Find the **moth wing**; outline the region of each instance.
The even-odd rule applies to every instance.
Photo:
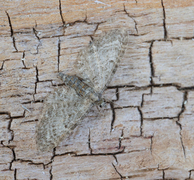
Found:
[[[37,137],[36,138],[37,146],[40,151],[47,151],[55,147],[59,144],[59,142],[70,135],[75,127],[79,124],[82,117],[86,114],[87,110],[89,110],[92,105],[92,101],[88,99],[80,97],[76,93],[72,88],[66,87],[58,87],[55,92],[51,94],[45,99],[45,103],[44,103],[42,116],[36,130]]]
[[[77,66],[79,72],[79,76],[87,80],[92,83],[96,92],[102,92],[105,88],[106,84],[108,84],[110,80],[111,77],[115,71],[117,64],[124,53],[124,47],[126,44],[128,40],[128,35],[126,31],[124,30],[112,30],[107,33],[103,34],[97,38],[92,41],[88,47],[79,52]]]

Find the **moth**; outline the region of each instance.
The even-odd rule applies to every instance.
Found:
[[[124,51],[128,41],[128,34],[126,30],[121,30],[117,29],[103,33],[97,37],[93,39],[87,47],[79,52],[77,59],[77,75],[69,75],[62,72],[59,73],[59,77],[65,82],[65,86],[60,86],[56,88],[54,92],[48,95],[44,102],[43,110],[42,115],[36,129],[36,138],[37,146],[40,151],[48,151],[57,146],[63,139],[68,137],[72,133],[76,126],[80,124],[83,117],[89,110],[93,105],[102,105],[106,102],[102,97],[102,93],[106,88],[116,70],[117,65],[124,53]]]

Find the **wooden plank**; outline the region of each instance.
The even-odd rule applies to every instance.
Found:
[[[0,154],[0,179],[85,179],[167,179],[193,179],[194,160],[193,119],[194,113],[193,72],[194,68],[193,51],[193,32],[194,4],[193,0],[178,1],[156,0],[101,1],[75,0],[21,1],[4,1],[0,7]],[[93,37],[97,36],[103,32],[120,28],[126,28],[130,36],[126,51],[108,88],[102,96],[110,102],[99,110],[94,106],[84,118],[82,123],[77,127],[69,138],[63,140],[54,150],[45,153],[37,151],[35,140],[35,129],[42,113],[43,101],[47,95],[53,92],[62,81],[57,76],[59,71],[64,71],[74,73],[78,72],[75,68],[78,52],[87,46]]]

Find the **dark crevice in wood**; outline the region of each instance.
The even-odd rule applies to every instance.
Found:
[[[152,155],[152,153],[153,141],[153,137],[155,136],[151,136],[150,141],[151,139],[150,147],[150,151]]]
[[[115,120],[115,111],[113,102],[110,102],[110,106],[112,111],[112,116],[111,127],[110,132],[112,132]]]
[[[60,55],[61,49],[61,45],[60,36],[58,39],[58,55],[57,59],[58,63],[58,73],[60,69],[59,70],[60,66],[60,59],[61,53]]]
[[[114,164],[112,162],[112,165],[115,170],[120,177],[121,180],[122,180],[122,176],[117,170]],[[116,162],[117,165],[118,163],[118,161],[116,156],[114,154],[113,156]],[[114,179],[114,178],[113,177],[113,179]]]
[[[183,40],[189,40],[193,41],[194,37],[194,36],[190,36],[192,37],[182,37],[178,39],[182,41]]]
[[[9,113],[9,120],[10,118],[8,125],[8,127],[7,128],[9,133],[11,134],[11,138],[8,140],[8,145],[12,140],[13,142],[14,136],[14,132],[11,128],[11,125],[13,120],[10,115]]]
[[[101,23],[97,23],[96,26],[96,27],[93,34],[94,35],[98,29],[98,28],[100,24]],[[93,39],[92,38],[92,40],[93,40]]]
[[[14,33],[13,30],[11,20],[9,15],[7,11],[5,11],[6,15],[7,15],[10,28],[10,34],[11,32],[10,36],[12,37]]]
[[[70,152],[66,152],[61,154],[57,154],[54,156],[58,156],[73,155],[74,157],[78,157],[91,156],[105,156],[112,155],[110,156],[124,153],[125,148],[121,149],[119,151],[112,153],[98,153],[94,154],[96,153],[88,154],[76,154],[78,153],[72,151]]]
[[[112,86],[108,86],[107,89],[122,88],[135,88],[132,90],[137,90],[146,89],[152,87],[161,87],[159,88],[167,87],[172,87],[172,86],[177,88],[177,90],[194,90],[194,86],[186,87],[182,87],[177,83],[166,83],[162,84],[163,83],[159,84],[156,84],[144,86],[140,86],[128,85]]]
[[[5,61],[4,59],[2,62],[1,68],[0,66],[0,70],[3,70],[4,65]],[[0,85],[1,85],[1,84],[0,83]]]
[[[143,114],[140,108],[141,107],[137,107],[138,110],[140,115],[140,136],[142,136],[143,132],[143,128],[142,130],[143,126]]]
[[[163,176],[163,180],[165,179],[165,172],[166,171],[162,170]]]
[[[37,82],[35,82],[35,85],[34,94],[38,93],[37,92]],[[26,105],[26,102],[25,103]],[[28,102],[27,101],[27,103],[28,103]]]
[[[32,102],[35,103],[43,103],[43,100],[37,100],[35,101],[28,101],[20,103],[22,104],[32,104]]]
[[[168,37],[168,35],[166,25],[166,14],[164,5],[163,0],[161,0],[161,4],[163,9],[163,21],[164,35],[164,39],[165,41]]]
[[[36,47],[36,51],[38,51],[34,54],[38,54],[39,52],[39,47],[41,44],[41,42],[37,32],[35,28],[33,28],[33,31],[35,36],[38,40],[39,42],[37,46]]]
[[[124,85],[116,86],[118,85],[114,86],[107,86],[107,89],[111,89],[120,88],[136,88],[136,87],[137,86],[131,85]],[[139,88],[141,87],[137,87],[138,88]]]
[[[96,23],[88,23],[87,20],[87,15],[84,20],[77,20],[73,22],[70,22],[64,26],[68,27],[66,26],[72,26],[76,24],[77,23],[85,23],[89,25],[94,25]],[[98,23],[97,22],[97,24],[98,24]]]
[[[149,60],[151,72],[151,78],[155,76],[155,73],[153,63],[152,49],[153,47],[154,41],[152,41],[149,48]],[[150,83],[153,84],[153,83],[154,82]]]
[[[11,21],[11,19],[7,11],[5,11],[6,15],[7,15],[10,28],[10,35],[12,39],[13,45],[14,48],[17,53],[18,51],[18,50],[16,46],[15,40],[14,33]]]
[[[69,23],[65,25],[65,28],[69,26],[72,26],[78,23],[86,23],[88,25],[96,25],[96,27],[93,34],[94,36],[95,34],[98,29],[99,25],[106,22],[106,21],[99,22],[93,23],[91,23],[87,22],[87,13],[86,16],[84,20],[78,20],[73,22],[69,22]],[[62,36],[63,38],[64,35],[60,35],[58,36],[51,36],[54,37],[61,37]],[[84,37],[88,37],[88,35],[83,36],[85,35],[81,36]]]
[[[119,149],[121,149],[123,136],[124,136],[124,132],[122,128],[121,135],[119,138]]]
[[[14,119],[18,119],[26,117],[24,116],[24,112],[23,111],[23,115],[13,116],[10,118]]]
[[[50,176],[50,180],[54,179],[53,178],[52,169],[52,165],[49,171]]]
[[[192,170],[189,171],[189,176],[186,180],[192,179],[191,178],[191,174]]]
[[[41,39],[48,39],[49,38],[50,39],[55,38],[64,37],[64,33],[63,35],[59,35],[47,36],[46,35],[40,38]]]
[[[17,159],[13,160],[16,162],[17,161],[18,162],[19,161],[21,163],[28,163],[30,165],[42,165],[43,169],[46,169],[46,165],[43,163],[35,163],[31,160]]]
[[[189,92],[185,91],[183,96],[183,100],[181,110],[178,115],[178,120],[180,120],[181,113],[182,114],[185,110],[185,104],[187,103],[188,99],[188,93]]]
[[[56,155],[56,148],[57,147],[53,148],[52,156],[51,157],[51,161],[47,162],[49,163],[44,164],[45,167],[51,164],[52,164],[53,160],[54,162],[54,158]]]
[[[90,154],[92,154],[91,142],[91,138],[89,137],[91,137],[90,133],[90,129],[89,128],[88,141],[88,147],[90,151]]]
[[[122,175],[120,174],[122,173],[118,173],[120,172],[116,169],[116,167],[112,162],[112,165],[116,172],[120,177],[121,180],[123,179]]]
[[[35,66],[36,74],[36,82],[39,82],[39,75],[38,68],[39,67]]]
[[[140,106],[120,106],[118,107],[113,108],[116,109],[121,109],[134,108],[138,108]]]
[[[0,115],[4,115],[5,114],[9,116],[10,119],[11,117],[11,113],[9,112],[4,111],[0,111]]]
[[[150,85],[152,84],[146,86],[142,86],[126,85],[122,85],[116,86],[118,85],[114,86],[108,86],[107,89],[122,88],[135,88],[132,90],[139,90],[148,88],[152,87],[150,88],[157,87],[161,87],[159,88],[168,87],[172,87],[172,86],[177,88],[177,90],[194,90],[194,86],[186,87],[182,87],[177,83],[166,83],[162,84],[162,83],[160,84],[154,84]]]
[[[172,38],[164,40],[165,39],[156,39],[158,38],[150,40],[142,41],[145,43],[151,43],[152,41],[163,42],[171,42],[172,43],[173,42],[172,39],[181,40],[178,38]]]
[[[39,75],[38,68],[39,67],[35,66],[36,76],[36,81],[35,83],[34,94],[38,93],[37,92],[37,84],[39,81]]]
[[[12,168],[12,164],[15,160],[16,162],[16,155],[14,149],[15,148],[9,148],[11,149],[13,154],[13,158],[11,162],[10,161],[10,165],[9,169],[11,170]]]
[[[186,159],[186,153],[185,148],[182,137],[182,124],[180,122],[180,116],[184,113],[185,109],[185,105],[188,100],[188,93],[186,90],[183,97],[182,107],[181,110],[178,115],[178,121],[176,121],[176,123],[180,128],[180,133],[179,131],[180,137],[180,139],[183,151],[184,156]]]
[[[56,154],[56,148],[57,147],[53,148],[53,154],[51,158],[51,160],[52,162]]]
[[[59,8],[61,19],[64,26],[66,24],[64,18],[63,19],[62,7],[61,0],[59,0]]]
[[[118,165],[118,161],[116,156],[114,154],[113,157],[115,160]]]
[[[33,31],[35,36],[38,40],[39,42],[40,40],[40,39],[37,32],[35,28],[33,28]]]
[[[189,86],[191,87],[179,87],[176,89],[181,90],[190,90],[190,91],[194,90],[194,86]]]
[[[150,79],[151,91],[151,95],[153,91],[152,89],[153,85],[154,85],[153,78],[155,75],[154,67],[153,62],[152,50],[154,41],[152,41],[149,48],[149,55],[148,53],[149,57],[150,70],[151,72]]]
[[[12,165],[15,160],[16,162],[16,155],[14,150],[15,146],[4,145],[3,142],[4,141],[1,141],[1,145],[4,147],[9,148],[12,152],[13,157],[10,163],[9,168],[10,172],[12,169]]]
[[[25,57],[25,51],[23,51],[22,59],[22,63],[24,67],[23,69],[29,69],[31,68],[27,68],[24,61]]]
[[[12,36],[12,40],[13,44],[14,47],[16,52],[18,52],[18,50],[16,46],[15,38],[16,37]]]
[[[146,94],[142,94],[142,99],[140,107],[142,108],[143,107],[144,99],[144,95]]]
[[[37,122],[38,120],[39,119],[35,119],[33,120],[29,120],[21,122],[21,124],[29,123],[33,122]]]
[[[114,101],[118,101],[120,97],[119,90],[119,88],[116,88],[116,100],[112,100]]]
[[[17,180],[17,169],[14,169],[14,180]]]
[[[127,16],[133,20],[134,21],[136,33],[138,34],[137,22],[136,21],[134,18],[135,17],[130,16],[125,7],[125,4],[123,4],[124,11],[127,15]]]
[[[54,158],[53,156],[53,161],[55,157],[58,156],[62,156],[71,155],[72,157],[81,156],[88,156],[90,154],[87,154],[77,155],[77,153],[72,151],[68,152],[67,152],[60,154],[56,154],[56,152]]]

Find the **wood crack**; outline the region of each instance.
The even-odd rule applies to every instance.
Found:
[[[161,0],[161,4],[163,9],[163,21],[164,35],[164,39],[165,41],[168,37],[168,35],[166,25],[166,14],[164,5],[163,0]]]
[[[10,35],[12,39],[13,45],[14,48],[17,53],[18,51],[18,49],[17,49],[15,40],[14,33],[11,21],[11,19],[7,11],[5,11],[5,12],[7,16],[10,28],[10,32],[11,34]]]

